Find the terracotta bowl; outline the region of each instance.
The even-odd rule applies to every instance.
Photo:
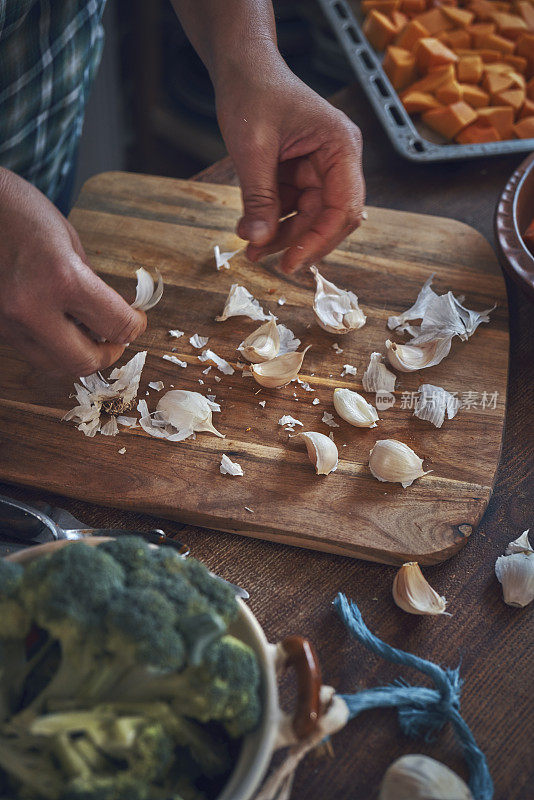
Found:
[[[534,300],[534,255],[528,248],[523,238],[524,233],[534,217],[534,153],[532,153],[511,176],[501,196],[496,209],[494,224],[499,257],[503,268],[520,285],[530,298]]]

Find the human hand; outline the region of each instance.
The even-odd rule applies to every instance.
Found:
[[[215,82],[219,125],[241,183],[244,213],[237,227],[238,236],[249,241],[247,255],[253,262],[273,252],[285,250],[279,266],[287,274],[324,257],[361,223],[366,189],[361,164],[361,133],[348,117],[321,98],[292,73],[274,47],[266,58],[263,52],[248,68],[241,63],[239,71],[227,71]]]
[[[73,227],[40,191],[10,171],[0,168],[0,329],[0,335],[38,369],[82,377],[109,366],[119,358],[127,343],[135,339],[146,328],[146,314],[131,308],[122,297],[102,281],[90,268],[77,233]],[[75,320],[82,322],[86,330],[107,341],[95,342]]]

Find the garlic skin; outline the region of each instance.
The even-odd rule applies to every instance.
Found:
[[[419,396],[415,404],[414,415],[420,419],[431,422],[434,426],[440,428],[445,420],[445,413],[450,421],[457,414],[460,404],[458,398],[441,387],[430,384],[422,384],[419,388]]]
[[[296,435],[304,438],[309,458],[315,468],[318,475],[327,475],[336,470],[338,465],[338,449],[334,442],[327,436],[318,432],[303,432]]]
[[[398,482],[405,488],[409,487],[416,479],[428,474],[422,468],[423,460],[407,445],[397,440],[391,439],[378,440],[370,452],[369,465],[370,470],[374,477],[383,482]]]
[[[389,329],[393,330],[407,322],[423,318],[430,301],[437,296],[432,287],[432,283],[435,273],[433,273],[427,280],[420,291],[413,306],[403,312],[398,316],[389,316],[387,324]]]
[[[371,404],[367,402],[363,396],[354,391],[344,388],[335,388],[333,398],[334,407],[338,415],[344,420],[353,426],[370,428],[375,427],[379,418],[376,410]]]
[[[419,615],[438,615],[446,613],[446,600],[433,589],[424,577],[417,562],[407,562],[400,568],[395,577],[392,589],[393,599],[397,606],[408,613]]]
[[[331,334],[344,334],[352,330],[361,328],[366,323],[366,316],[359,307],[357,296],[351,292],[340,289],[334,284],[326,280],[319,272],[314,265],[310,269],[315,276],[316,288],[313,309],[319,326]]]
[[[534,552],[515,552],[510,555],[497,558],[495,566],[495,573],[497,578],[502,585],[504,602],[512,607],[524,608],[534,600]]]
[[[395,343],[390,340],[386,340],[387,356],[389,363],[396,369],[403,372],[411,372],[437,365],[449,354],[451,347],[452,337],[446,337],[444,338],[436,338],[418,345],[412,344],[401,344]]]
[[[393,372],[389,371],[383,362],[383,356],[378,352],[373,352],[370,357],[369,364],[362,377],[362,385],[365,392],[375,392],[380,391],[393,392],[395,387],[397,377]]]
[[[221,457],[220,467],[219,467],[221,475],[227,474],[231,476],[243,476],[243,470],[241,466],[236,462],[232,462],[230,458],[225,454],[223,453]]]
[[[164,287],[162,276],[158,270],[156,270],[157,280],[157,285],[156,287],[153,280],[149,272],[143,268],[136,269],[137,282],[135,299],[131,306],[132,308],[147,311],[154,307],[160,300],[162,296]]]
[[[237,284],[233,284],[228,295],[222,314],[214,319],[219,323],[233,316],[248,316],[250,319],[263,321],[269,319],[269,315],[266,314],[260,304],[245,287]]]
[[[161,397],[158,403],[154,414],[150,414],[145,399],[141,400],[137,406],[140,416],[139,424],[147,433],[157,438],[164,438],[170,441],[181,441],[190,437],[196,432],[209,432],[223,439],[223,434],[216,430],[212,423],[212,411],[220,411],[220,405],[213,402],[197,392],[182,390],[171,390]]]
[[[534,552],[528,537],[529,529],[527,529],[516,539],[509,543],[505,551],[506,556],[516,553],[529,552]]]
[[[251,368],[252,375],[258,384],[267,388],[278,388],[285,385],[297,377],[300,369],[302,365],[305,354],[310,349],[311,345],[305,348],[302,352],[291,352],[277,357],[271,360],[258,364],[253,364]]]
[[[400,757],[389,766],[385,773],[380,786],[378,800],[473,800],[473,796],[464,781],[449,768],[440,762],[427,756],[414,754]]]
[[[274,358],[278,355],[280,348],[280,337],[275,317],[271,316],[270,320],[266,323],[262,325],[253,332],[239,345],[238,350],[246,360],[252,363],[262,363],[270,360]]]

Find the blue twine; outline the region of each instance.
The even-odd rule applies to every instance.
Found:
[[[455,669],[443,668],[427,660],[395,648],[381,641],[367,628],[357,605],[340,592],[333,603],[340,617],[351,634],[371,651],[393,663],[414,668],[428,676],[436,687],[412,686],[400,679],[395,685],[364,690],[350,695],[340,695],[348,706],[351,720],[363,711],[378,708],[397,708],[400,727],[408,737],[424,736],[426,742],[449,721],[463,750],[470,774],[469,785],[474,800],[490,800],[493,796],[493,784],[485,756],[477,745],[472,733],[460,713],[460,695],[462,683],[459,673],[459,667]]]

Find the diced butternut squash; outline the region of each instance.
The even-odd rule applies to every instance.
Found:
[[[512,128],[514,121],[514,113],[512,108],[508,106],[492,107],[478,109],[477,118],[494,127],[495,127],[502,139],[513,138]]]
[[[495,105],[507,105],[511,107],[515,113],[518,113],[522,106],[525,100],[525,91],[519,88],[517,89],[510,89],[498,93],[492,96],[492,103]]]
[[[511,55],[507,55],[503,57],[504,63],[513,67],[514,70],[524,75],[527,67],[527,59],[521,56]]]
[[[482,36],[496,32],[496,24],[489,22],[491,23],[476,23],[466,27],[466,32],[470,33],[472,47],[479,47],[479,41]]]
[[[477,43],[477,47],[485,48],[498,51],[504,55],[512,55],[515,49],[515,43],[503,36],[496,34],[485,34],[480,37]]]
[[[440,86],[435,92],[435,96],[439,103],[445,105],[449,105],[457,102],[463,99],[462,96],[462,90],[459,83],[455,80],[453,80]]]
[[[515,134],[518,138],[523,139],[534,138],[534,117],[528,117],[521,120],[514,125],[513,128]]]
[[[444,65],[457,63],[458,56],[435,38],[430,37],[419,40],[415,48],[415,56],[418,69],[423,74],[432,68]]]
[[[380,12],[372,10],[366,18],[363,25],[363,32],[373,47],[379,51],[383,51],[393,40],[396,34],[396,30],[393,24],[389,18]]]
[[[509,11],[511,7],[509,3],[499,3],[494,0],[473,0],[469,5],[470,10],[474,12],[477,18],[484,20],[490,20],[496,11],[501,11],[505,13]]]
[[[521,88],[526,89],[526,81],[523,75],[514,71],[508,73],[508,77],[512,80],[512,86]]]
[[[532,78],[527,84],[526,90],[527,96],[529,99],[534,100],[534,78]]]
[[[474,18],[474,13],[466,9],[462,9],[454,7],[442,6],[441,11],[450,22],[456,27],[465,27],[471,24]]]
[[[506,74],[500,74],[500,73],[485,71],[482,83],[484,89],[492,95],[497,94],[510,88],[514,81]]]
[[[462,29],[457,29],[439,34],[439,39],[447,46],[453,50],[460,48],[468,48],[471,43],[471,38],[468,32]]]
[[[411,14],[420,14],[426,10],[426,0],[401,0],[400,8],[404,13]]]
[[[441,84],[454,80],[455,74],[454,65],[451,64],[444,67],[441,67],[429,72],[425,77],[412,84],[409,88],[410,91],[417,91],[433,93]],[[402,95],[400,99],[404,99]]]
[[[448,139],[454,139],[461,130],[476,120],[477,116],[476,112],[468,105],[465,102],[461,101],[448,106],[431,110],[424,113],[422,119],[428,126]]]
[[[479,55],[484,63],[491,63],[501,61],[503,56],[499,51],[491,49],[475,48],[469,49],[458,49],[456,52],[458,56],[467,55]]]
[[[410,90],[402,95],[402,102],[406,110],[410,114],[416,114],[431,110],[439,107],[439,103],[432,94],[424,92]]]
[[[388,14],[400,7],[400,0],[362,0],[361,5],[362,11],[366,14],[373,10],[375,10],[385,14]]]
[[[516,5],[518,12],[525,23],[528,31],[534,32],[534,4],[525,0],[520,0]]]
[[[414,81],[416,77],[416,70],[415,57],[408,51],[390,44],[387,49],[383,64],[384,69],[393,86],[397,90],[401,90]]]
[[[395,28],[397,35],[402,30],[408,21],[408,17],[403,13],[395,10],[389,15],[392,22]]]
[[[519,119],[523,119],[526,117],[534,116],[534,100],[527,98],[524,103],[522,107],[519,115]]]
[[[523,33],[518,39],[516,45],[516,55],[523,56],[528,60],[534,56],[534,33]]]
[[[495,12],[493,15],[493,19],[500,34],[510,39],[515,39],[524,32],[527,28],[525,21],[519,16],[512,14]]]
[[[450,30],[454,27],[452,22],[446,17],[444,12],[438,7],[437,7],[417,16],[420,22],[429,32],[433,36],[444,31]]]
[[[475,84],[480,82],[483,72],[483,63],[480,56],[463,56],[459,58],[457,66],[457,76],[459,81],[463,83],[471,83]]]
[[[462,99],[471,106],[476,109],[488,106],[490,99],[490,95],[478,86],[471,84],[459,84],[461,91],[461,99]]]
[[[395,40],[396,45],[411,51],[413,50],[418,40],[429,36],[429,32],[427,30],[418,20],[411,20],[400,33]]]
[[[456,137],[456,142],[463,144],[475,144],[499,141],[501,138],[498,132],[494,127],[479,120],[476,121],[462,130]]]

